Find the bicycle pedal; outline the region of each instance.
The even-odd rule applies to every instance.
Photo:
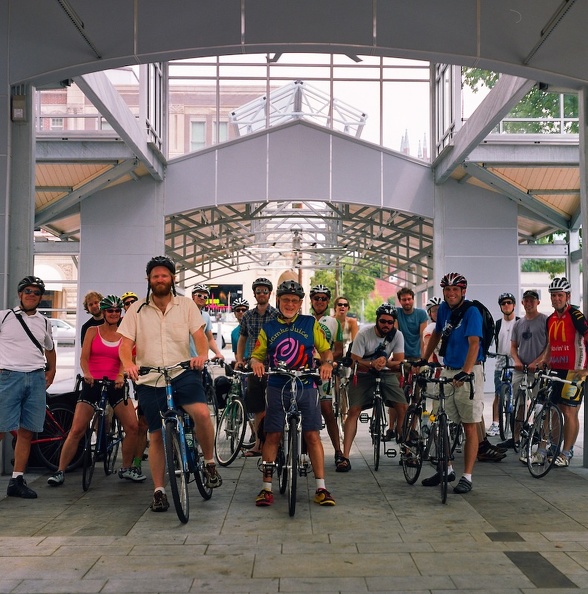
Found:
[[[368,413],[361,413],[359,417],[360,422],[363,423],[368,423],[370,420]]]
[[[395,448],[390,448],[385,451],[385,455],[390,458],[394,458],[396,457],[398,452],[397,451]]]

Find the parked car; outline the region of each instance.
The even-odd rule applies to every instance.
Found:
[[[49,319],[52,329],[52,333],[55,343],[59,345],[64,344],[75,344],[76,336],[77,333],[76,328],[71,325],[67,322],[63,320],[55,318],[51,318]]]

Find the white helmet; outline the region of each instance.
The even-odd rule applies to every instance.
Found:
[[[568,293],[571,292],[571,285],[567,278],[563,277],[556,277],[551,282],[548,289],[550,293],[560,292],[564,292]]]
[[[432,307],[440,305],[442,303],[442,299],[438,297],[433,297],[428,300],[426,304],[426,309],[428,313]]]

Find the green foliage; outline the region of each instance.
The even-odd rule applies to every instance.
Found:
[[[558,259],[560,260],[546,259],[526,259],[522,262],[521,269],[522,272],[547,272],[551,278],[565,274],[566,270],[565,260]]]

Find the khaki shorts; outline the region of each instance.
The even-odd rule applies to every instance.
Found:
[[[349,407],[360,406],[363,410],[373,407],[373,394],[376,383],[376,379],[375,375],[368,373],[357,375],[357,382],[354,386],[352,380],[349,385]],[[399,384],[398,378],[395,373],[388,372],[381,375],[380,389],[383,401],[389,406],[393,405],[394,403],[407,404],[404,393]]]
[[[445,387],[445,410],[449,419],[456,423],[477,423],[481,421],[483,417],[484,401],[484,390],[483,365],[475,365],[473,370],[474,374],[474,398],[470,400],[470,386],[469,382],[464,382],[462,386],[456,387],[454,393],[452,388],[447,385]],[[442,377],[453,377],[458,374],[462,370],[442,369]]]

